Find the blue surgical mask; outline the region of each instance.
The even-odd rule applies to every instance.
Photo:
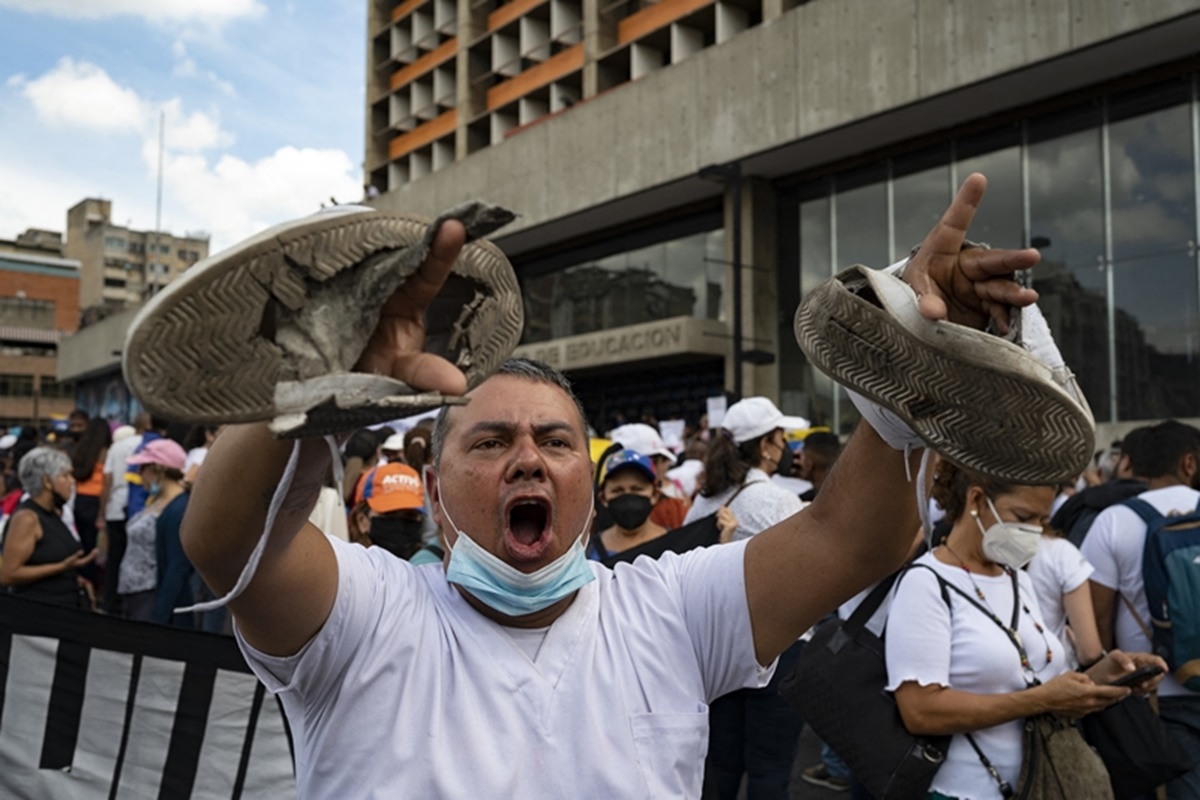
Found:
[[[587,560],[582,540],[591,524],[591,509],[586,517],[583,528],[565,553],[550,563],[531,573],[524,573],[490,553],[454,523],[441,500],[440,480],[438,490],[439,503],[448,523],[459,538],[451,550],[446,580],[460,586],[485,605],[506,616],[519,617],[538,612],[564,599],[595,579]]]

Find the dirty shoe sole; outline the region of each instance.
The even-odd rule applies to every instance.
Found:
[[[907,423],[931,448],[958,465],[1014,484],[1046,484],[1074,479],[1088,464],[1093,453],[1094,423],[1089,410],[1059,385],[1052,370],[1022,348],[992,335],[948,322],[933,322],[920,317],[915,294],[897,278],[863,267],[851,267],[817,288],[802,301],[795,318],[795,334],[802,351],[816,366],[838,382],[889,409]]]
[[[350,430],[462,400],[418,391],[390,377],[351,372],[378,323],[381,306],[421,264],[442,219],[461,219],[471,241],[509,222],[514,217],[505,210],[473,202],[451,210],[436,221],[361,207],[342,207],[272,228],[192,268],[148,303],[136,317],[127,336],[122,362],[127,382],[148,411],[172,420],[205,424],[235,423],[270,420],[277,435],[299,436]],[[441,355],[463,370],[470,388],[479,384],[513,351],[523,329],[523,308],[515,275],[503,253],[489,242],[469,241],[427,313],[425,351]]]

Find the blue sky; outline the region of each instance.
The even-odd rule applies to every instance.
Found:
[[[0,238],[11,238],[28,226],[64,230],[66,210],[87,195],[112,199],[114,221],[149,230],[154,226],[159,116],[166,112],[163,227],[173,232],[209,231],[215,252],[268,225],[311,212],[332,196],[345,203],[361,196],[365,67],[366,0],[283,2],[276,0],[0,0]]]

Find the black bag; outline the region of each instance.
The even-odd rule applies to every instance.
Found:
[[[1106,764],[1115,800],[1133,800],[1189,771],[1193,766],[1186,751],[1172,736],[1148,701],[1139,697],[1132,696],[1101,711],[1086,715],[1081,722],[1082,734]]]
[[[780,694],[800,711],[806,723],[838,754],[877,800],[904,800],[924,797],[949,748],[951,736],[915,736],[905,728],[893,696],[885,691],[887,676],[884,641],[864,627],[889,594],[902,570],[883,580],[864,600],[847,621],[832,620],[820,627],[801,655],[794,671],[781,682]]]

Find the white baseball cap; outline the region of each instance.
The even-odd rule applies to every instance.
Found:
[[[119,442],[136,435],[136,430],[133,426],[127,425],[121,425],[112,431],[112,440],[114,443]]]
[[[676,459],[674,454],[667,448],[659,432],[649,425],[642,423],[630,423],[614,428],[607,437],[614,442],[619,443],[625,448],[646,456],[664,456],[674,463]]]
[[[762,396],[747,398],[736,403],[729,407],[721,423],[721,427],[730,433],[737,444],[747,442],[777,429],[792,430],[806,429],[810,427],[810,422],[802,417],[784,415],[771,400]]]
[[[397,452],[402,452],[404,449],[405,435],[402,433],[396,433],[389,436],[383,443],[381,449],[386,451]]]

